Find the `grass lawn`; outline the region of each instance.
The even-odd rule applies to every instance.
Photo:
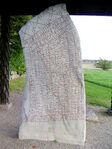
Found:
[[[95,84],[91,83],[85,81],[85,85],[86,95],[86,102],[89,104],[107,107],[108,109],[110,107],[110,103],[111,89],[100,86]]]
[[[110,100],[112,88],[112,71],[105,71],[89,70],[85,70],[84,73],[85,84],[86,96],[86,102],[89,104],[95,105],[102,106],[109,108],[110,106]],[[24,87],[25,81],[25,77],[21,77],[10,81],[10,92],[13,91],[18,92],[22,92]]]
[[[96,105],[103,106],[109,108],[110,106],[110,101],[112,89],[112,71],[94,70],[85,70],[84,73],[85,86],[86,92],[86,99],[87,103]]]
[[[25,77],[23,76],[21,77],[20,77],[16,79],[10,80],[9,85],[10,92],[14,91],[17,92],[22,92],[24,88],[25,82]]]
[[[98,70],[100,71],[96,70],[85,70],[84,73],[84,77],[85,81],[96,84],[102,86],[106,87],[107,88],[111,88],[112,90],[112,71],[108,71]]]

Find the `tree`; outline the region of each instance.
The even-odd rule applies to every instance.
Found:
[[[98,68],[102,68],[104,70],[108,70],[108,69],[112,68],[112,63],[109,61],[104,59],[100,59],[98,62],[97,64],[96,62],[96,67]]]
[[[0,44],[0,104],[5,104],[9,103],[9,99],[8,101],[9,95],[9,43],[8,45],[9,41],[9,16],[6,14],[2,14],[1,19],[1,29]]]

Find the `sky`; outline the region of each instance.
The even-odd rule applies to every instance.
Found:
[[[101,58],[103,59],[112,60],[112,17],[110,16],[91,16],[71,15],[71,18],[77,29],[79,34],[81,47],[82,59],[87,59],[96,60]]]

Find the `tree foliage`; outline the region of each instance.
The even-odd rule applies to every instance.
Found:
[[[104,69],[102,70],[107,70],[111,68],[112,68],[112,62],[109,61],[104,59],[100,59],[98,62],[97,64],[96,62],[96,67],[99,68]]]
[[[10,19],[10,25],[9,40],[10,56],[10,61],[9,65],[10,69],[10,74],[11,72],[11,71],[15,71],[19,74],[21,75],[22,74],[25,72],[25,66],[23,53],[20,40],[19,33],[20,28],[29,20],[32,18],[32,15],[28,15],[30,16],[11,16]]]

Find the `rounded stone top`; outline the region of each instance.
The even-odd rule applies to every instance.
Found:
[[[59,4],[54,6],[49,7],[43,11],[39,14],[34,17],[30,20],[21,28],[19,32],[20,36],[23,36],[20,34],[24,33],[27,33],[27,35],[33,35],[35,31],[37,32],[41,28],[57,19],[62,16],[65,15],[69,14],[68,13],[66,9],[66,4],[62,3],[63,4]]]

